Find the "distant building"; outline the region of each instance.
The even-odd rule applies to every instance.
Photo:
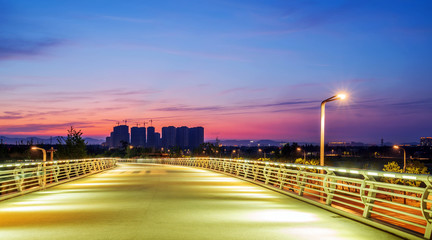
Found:
[[[155,131],[155,127],[151,126],[146,129],[145,127],[132,127],[129,135],[129,127],[126,125],[118,125],[113,128],[113,130],[107,138],[106,136],[106,141],[103,145],[112,148],[124,147],[124,144],[130,144],[133,146],[138,147],[161,148],[161,147],[168,148],[177,146],[184,149],[189,148],[193,149],[198,147],[204,143],[204,127],[197,127],[189,128],[185,126],[179,127],[170,126],[162,128],[162,139],[161,134]]]
[[[129,127],[126,125],[120,125],[114,127],[113,132],[111,132],[110,139],[110,147],[122,147],[124,143],[129,144],[130,141],[129,140],[130,135],[129,134]]]
[[[189,129],[189,147],[193,149],[198,147],[202,144],[204,143],[204,128],[202,127],[195,127]]]
[[[360,146],[364,146],[365,144],[361,142],[329,142],[328,145],[330,147],[345,147]]]
[[[173,126],[169,126],[167,127],[163,127],[162,130],[162,146],[166,148],[170,148],[171,147],[176,146],[176,128]]]
[[[181,148],[185,148],[189,147],[189,128],[185,126],[183,126],[176,129],[176,145],[180,147]]]
[[[132,127],[131,130],[131,145],[135,147],[145,147],[146,143],[146,128],[144,127]]]
[[[328,145],[330,147],[340,147],[344,146],[342,147],[350,146],[351,144],[347,142],[329,142]]]
[[[420,146],[426,146],[431,147],[432,145],[432,137],[421,137],[420,140]]]
[[[106,137],[106,140],[104,146],[110,147],[114,144],[112,144],[112,140],[111,137]]]
[[[147,128],[147,147],[154,148],[157,146],[157,143],[155,135],[155,128],[152,126],[151,126]]]
[[[161,134],[159,132],[155,132],[154,134],[155,146],[156,148],[160,148],[161,146],[161,136],[160,138]]]

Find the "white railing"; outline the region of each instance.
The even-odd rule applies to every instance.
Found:
[[[116,165],[117,159],[111,158],[95,158],[93,159],[66,160],[39,162],[25,162],[0,164],[0,200],[2,200],[26,193],[42,189],[99,172],[107,169],[112,168]]]
[[[368,170],[350,169],[334,167],[326,167],[296,164],[214,158],[166,158],[164,159],[146,159],[133,160],[134,162],[167,164],[205,168],[222,172],[254,182],[280,191],[327,209],[392,232],[407,238],[417,238],[422,235],[426,239],[431,239],[432,224],[431,211],[432,198],[430,195],[432,191],[432,175],[407,174]]]

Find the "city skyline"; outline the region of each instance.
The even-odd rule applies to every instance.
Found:
[[[160,132],[156,131],[155,127],[151,126],[146,127],[134,126],[129,129],[129,127],[125,122],[124,126],[119,124],[113,127],[113,131],[106,138],[104,145],[110,148],[115,148],[124,147],[125,145],[130,145],[134,147],[145,147],[158,149],[163,148],[179,147],[184,149],[189,148],[193,149],[197,148],[204,143],[204,128],[200,126],[193,127],[181,126],[182,127],[166,126],[162,127]]]
[[[127,119],[131,126],[153,119],[153,126],[203,126],[206,130],[206,139],[266,139],[305,142],[319,142],[319,109],[321,101],[341,91],[348,92],[348,100],[327,104],[326,141],[355,141],[379,145],[381,138],[394,143],[418,142],[420,138],[432,136],[432,99],[430,95],[432,70],[432,18],[429,13],[432,3],[425,1],[394,1],[390,4],[380,1],[265,1],[192,1],[182,4],[175,1],[147,2],[49,1],[41,2],[17,1],[0,1],[0,136],[62,136],[70,126],[82,130],[86,137],[104,138],[118,120]]]

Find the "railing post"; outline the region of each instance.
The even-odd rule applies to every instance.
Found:
[[[331,205],[333,197],[333,193],[335,192],[336,188],[335,179],[331,177],[335,175],[334,172],[332,172],[328,170],[326,170],[326,174],[323,180],[323,189],[327,196],[326,197],[326,205]],[[329,180],[330,178],[330,182]]]
[[[249,177],[248,176],[249,166],[249,162],[247,162],[243,165],[244,177],[245,178]]]
[[[77,177],[79,176],[80,166],[80,162],[76,162],[75,169],[75,173]]]
[[[428,178],[428,180],[427,181],[423,181],[426,185],[426,187],[421,197],[420,204],[420,206],[422,214],[426,221],[426,225],[424,237],[426,239],[431,239],[432,235],[432,223],[431,214],[426,212],[425,210],[428,210],[427,206],[427,202],[426,201],[424,201],[428,199],[430,195],[430,191],[432,191],[432,185]]]
[[[240,173],[240,167],[239,166],[240,162],[238,160],[235,164],[235,168],[236,174],[238,177]]]
[[[258,174],[257,167],[257,163],[254,163],[253,167],[252,168],[252,172],[254,177],[253,180],[256,181],[257,179],[257,172]]]
[[[24,179],[24,172],[22,168],[22,165],[21,165],[17,167],[16,167],[13,172],[14,178],[18,192],[22,192],[23,183]]]
[[[278,174],[280,184],[279,189],[283,189],[283,187],[285,184],[285,169],[286,169],[285,167],[281,165],[279,169]]]
[[[366,181],[369,181],[376,182],[376,181],[372,176],[364,175],[364,179],[361,185],[360,194],[361,199],[365,206],[364,205],[363,217],[366,218],[370,218],[373,205],[375,201],[376,200],[372,199],[376,197],[376,192],[372,190],[376,189],[375,184],[371,183],[369,188],[366,187],[367,185]],[[368,189],[368,193],[366,198],[365,196],[366,192]]]
[[[267,185],[270,179],[269,175],[271,175],[271,169],[267,170],[268,166],[268,163],[266,163],[264,168],[263,171],[263,175],[265,179],[265,184]],[[270,174],[268,173],[269,171],[270,173]]]
[[[298,194],[299,196],[303,196],[304,186],[305,183],[304,182],[305,179],[304,174],[301,168],[302,167],[298,167],[299,170],[298,170],[296,178],[297,184],[299,188]]]
[[[53,177],[55,182],[59,182],[58,178],[60,170],[60,169],[56,161],[52,167],[53,171]]]
[[[38,164],[37,168],[36,172],[37,171],[38,182],[40,187],[43,188],[45,186],[44,177],[45,177],[42,164]]]

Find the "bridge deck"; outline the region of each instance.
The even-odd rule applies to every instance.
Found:
[[[37,192],[0,202],[0,235],[2,239],[179,239],[292,239],[401,239],[396,236],[343,217],[284,195],[235,178],[204,170],[183,167],[136,164],[122,164],[118,167],[102,173]]]

